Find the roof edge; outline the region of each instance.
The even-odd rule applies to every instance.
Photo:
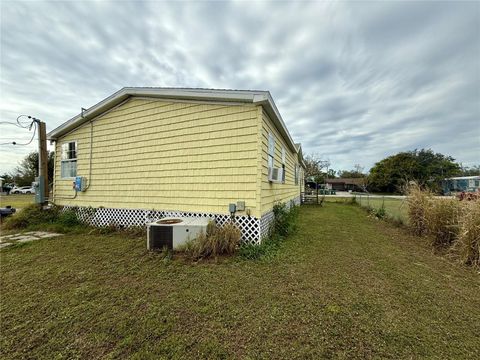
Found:
[[[126,100],[130,97],[139,96],[168,99],[209,101],[248,103],[262,105],[275,123],[293,151],[298,152],[294,142],[277,108],[269,91],[245,90],[228,90],[206,89],[184,88],[167,88],[133,87],[124,87],[81,113],[75,116],[51,131],[47,135],[48,140],[54,141],[78,127],[84,123],[95,118]]]

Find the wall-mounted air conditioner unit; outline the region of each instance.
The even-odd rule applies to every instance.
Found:
[[[278,183],[282,182],[283,176],[282,177],[283,171],[283,169],[281,168],[277,168],[273,167],[268,169],[268,177],[269,181],[274,182],[278,182]]]
[[[212,220],[208,218],[182,217],[177,218],[167,217],[154,222],[147,224],[147,249],[152,250],[156,249],[160,250],[166,247],[169,249],[175,249],[184,244],[190,239],[194,239],[201,231],[206,232],[207,225]]]

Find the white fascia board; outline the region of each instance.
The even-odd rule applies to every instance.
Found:
[[[165,98],[181,99],[202,100],[227,101],[231,102],[234,101],[250,103],[254,100],[253,99],[259,92],[236,90],[225,90],[203,89],[182,89],[160,88],[124,88],[130,96],[141,96]]]
[[[125,88],[123,88],[100,102],[91,107],[82,113],[77,115],[61,125],[48,133],[46,138],[49,140],[57,140],[61,136],[69,132],[82,124],[87,121],[97,116],[118,104],[128,98],[128,94],[126,93]]]
[[[293,140],[279,112],[269,92],[267,92],[261,96],[254,97],[254,103],[262,104],[270,117],[274,122],[280,132],[283,136],[287,142],[289,146],[294,153],[297,153],[297,149]]]
[[[296,144],[295,145],[297,149],[298,158],[299,162],[302,166],[304,168],[306,167],[305,164],[303,156],[303,153],[302,148],[300,143]]]

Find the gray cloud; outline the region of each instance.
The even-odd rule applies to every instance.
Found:
[[[52,129],[79,112],[80,107],[89,107],[124,86],[175,86],[270,90],[295,141],[302,142],[305,153],[315,152],[331,160],[334,168],[347,169],[359,162],[368,168],[382,158],[395,152],[425,147],[450,155],[467,165],[478,163],[480,158],[480,7],[478,2],[390,2],[386,3],[362,2],[321,3],[309,2],[202,2],[192,3],[140,2],[3,2],[1,6],[1,44],[0,115],[2,121],[13,121],[19,114],[28,113],[46,120],[48,129]],[[0,146],[0,172],[9,170],[34,147]],[[0,144],[7,139],[27,139],[29,134],[17,128],[0,125]]]

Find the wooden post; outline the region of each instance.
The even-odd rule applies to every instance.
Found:
[[[319,192],[318,183],[316,183],[316,194],[317,206],[319,203]]]
[[[48,154],[47,149],[46,128],[46,124],[42,121],[38,121],[39,132],[38,136],[39,142],[39,176],[43,176],[44,180],[44,191],[45,197],[43,202],[49,199],[49,190],[48,167]]]

